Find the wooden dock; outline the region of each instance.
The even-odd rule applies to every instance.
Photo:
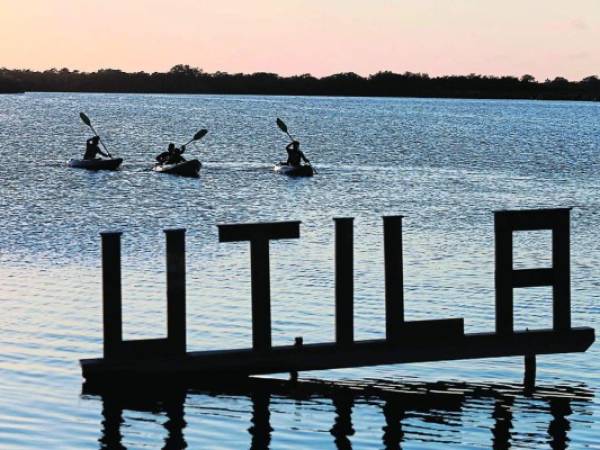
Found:
[[[402,216],[383,217],[384,236],[386,337],[379,340],[355,341],[353,325],[353,225],[351,217],[334,219],[336,232],[335,247],[336,279],[335,298],[335,342],[304,344],[299,337],[293,345],[272,347],[271,339],[269,241],[300,238],[300,222],[219,225],[220,242],[249,241],[251,253],[252,347],[246,349],[188,352],[186,346],[185,267],[185,230],[167,230],[167,338],[125,341],[122,337],[120,233],[102,233],[104,344],[104,358],[81,360],[83,376],[88,382],[103,383],[149,381],[193,382],[245,377],[250,375],[287,372],[296,377],[298,371],[317,370],[402,363],[514,356],[523,356],[525,363],[525,385],[533,385],[535,378],[536,355],[586,351],[595,340],[595,332],[591,327],[571,327],[569,209],[520,210],[495,212],[496,286],[496,328],[493,332],[465,334],[463,318],[416,321],[405,321],[404,314],[402,243]],[[513,289],[533,286],[553,286],[553,328],[515,332],[513,324]],[[513,270],[513,232],[542,229],[552,230],[552,267]]]

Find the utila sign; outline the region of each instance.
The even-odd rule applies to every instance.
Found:
[[[248,241],[250,246],[252,320],[252,347],[240,350],[187,351],[186,334],[185,230],[166,230],[167,302],[167,337],[158,339],[122,340],[120,233],[102,233],[104,358],[81,360],[83,376],[90,383],[152,381],[196,382],[244,377],[256,374],[316,370],[400,363],[514,356],[525,357],[525,384],[533,385],[535,378],[536,354],[582,352],[588,349],[595,339],[594,329],[587,327],[573,327],[571,323],[570,272],[570,209],[541,209],[518,211],[498,211],[494,213],[495,241],[495,331],[465,334],[463,318],[416,321],[406,321],[404,315],[402,241],[402,216],[383,217],[385,278],[385,339],[354,340],[353,227],[353,218],[335,218],[335,342],[304,344],[300,337],[290,346],[273,346],[271,340],[270,267],[269,242],[280,239],[296,239],[300,237],[300,222],[219,225],[219,242]],[[553,325],[550,329],[515,331],[513,323],[513,289],[551,285],[553,301],[552,311]],[[552,267],[513,269],[513,233],[525,230],[552,230]]]

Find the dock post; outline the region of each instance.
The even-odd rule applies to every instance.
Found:
[[[303,346],[303,337],[301,336],[297,336],[299,337],[295,337],[294,346],[294,348],[301,349]],[[293,370],[291,371],[290,372],[290,381],[294,383],[298,381],[298,372],[297,370]]]
[[[386,341],[391,342],[397,343],[400,339],[402,326],[404,322],[403,272],[402,239],[402,220],[403,216],[383,216],[384,234],[384,251],[385,273],[385,300],[386,322]]]
[[[166,255],[167,277],[167,337],[169,348],[169,353],[175,355],[182,355],[186,353],[186,288],[185,245],[185,229],[164,230],[166,237]]]
[[[524,376],[524,380],[523,382],[525,390],[533,390],[535,386],[536,372],[536,354],[527,354],[524,358],[525,371]]]
[[[353,218],[334,218],[335,226],[335,318],[336,344],[346,346],[353,344],[354,339],[353,328],[353,293],[354,289],[353,276]]]
[[[102,245],[103,304],[103,348],[104,358],[108,359],[118,357],[122,341],[122,300],[121,277],[121,246],[120,244],[121,232],[107,232],[101,233]]]

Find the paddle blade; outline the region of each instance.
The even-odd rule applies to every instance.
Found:
[[[192,140],[195,141],[200,139],[204,137],[208,132],[208,130],[206,129],[201,129],[195,134]]]
[[[91,126],[91,122],[87,115],[85,113],[81,112],[80,113],[80,117],[83,122],[88,126]]]
[[[288,131],[286,124],[279,118],[277,118],[276,121],[278,127],[285,133],[289,132]]]

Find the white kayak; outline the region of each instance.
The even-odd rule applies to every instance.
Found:
[[[76,159],[72,159],[68,161],[67,166],[73,168],[81,168],[89,170],[117,170],[121,164],[123,160],[122,158],[116,158],[112,159],[81,159],[83,160]]]
[[[297,166],[290,165],[284,162],[280,162],[274,165],[273,170],[277,173],[289,176],[298,177],[310,177],[314,175],[314,170],[310,164],[305,164]]]

